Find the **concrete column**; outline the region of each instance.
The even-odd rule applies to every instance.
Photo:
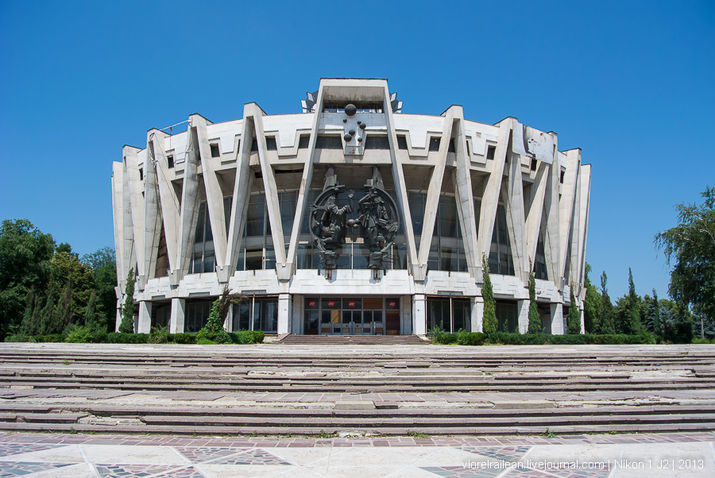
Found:
[[[523,334],[528,331],[529,321],[529,310],[530,300],[517,300],[518,316],[518,329],[519,333]]]
[[[185,329],[185,300],[178,298],[173,298],[171,301],[170,324],[170,333],[174,334],[177,333],[183,333]]]
[[[279,294],[278,303],[278,316],[277,333],[281,334],[290,333],[290,317],[291,305],[290,294],[286,293],[281,293],[283,294]]]
[[[223,326],[225,331],[229,332],[233,332],[233,305],[229,306],[228,312]]]
[[[551,315],[551,335],[564,335],[563,316],[563,305],[560,303],[550,303]]]
[[[581,307],[579,311],[580,313],[580,326],[581,334],[585,334],[585,320],[584,309],[582,308]]]
[[[137,333],[150,333],[151,325],[151,308],[152,306],[150,301],[139,301],[139,317],[138,322]]]
[[[413,333],[417,335],[425,335],[427,331],[426,304],[426,298],[424,294],[414,294],[412,301]]]
[[[471,332],[483,332],[483,327],[484,302],[482,297],[472,297],[471,300]]]
[[[120,326],[122,318],[122,302],[118,299],[117,303],[115,319],[115,331],[119,331]]]

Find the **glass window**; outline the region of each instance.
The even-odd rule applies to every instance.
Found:
[[[489,267],[491,273],[506,275],[514,275],[514,269],[507,224],[505,206],[500,204],[498,205],[489,258]]]
[[[185,331],[188,332],[198,332],[205,324],[211,309],[212,300],[200,299],[186,300]]]
[[[498,325],[498,330],[502,332],[517,332],[518,328],[518,314],[517,303],[512,301],[504,301],[496,300],[495,312],[497,317]]]
[[[192,252],[192,258],[189,273],[203,273],[215,271],[215,257],[213,240],[210,217],[208,213],[207,204],[204,200],[199,206],[199,209]]]

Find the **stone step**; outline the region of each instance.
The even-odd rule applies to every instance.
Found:
[[[76,423],[22,423],[0,422],[0,430],[13,431],[76,432],[141,434],[206,435],[305,435],[332,436],[344,431],[366,432],[371,434],[401,436],[418,434],[433,435],[483,435],[544,434],[626,433],[695,432],[715,431],[715,422],[683,423],[664,423],[652,424],[644,423],[593,425],[553,425],[545,424],[526,426],[515,426],[453,427],[446,429],[442,427],[395,427],[351,428],[347,430],[339,427],[245,426],[191,426],[169,425],[111,425]]]
[[[0,402],[0,413],[6,413],[10,415],[25,414],[49,415],[56,416],[60,411],[64,414],[89,414],[101,416],[148,416],[179,415],[189,417],[223,416],[244,417],[278,417],[282,419],[294,417],[382,418],[389,417],[403,418],[408,417],[465,417],[489,419],[493,417],[530,417],[622,415],[715,414],[715,404],[691,405],[660,405],[581,407],[577,406],[548,408],[431,408],[427,407],[417,408],[341,410],[326,408],[314,408],[308,409],[240,407],[181,407],[169,406],[165,407],[147,406],[139,404],[111,405],[79,404],[45,404],[41,405]]]

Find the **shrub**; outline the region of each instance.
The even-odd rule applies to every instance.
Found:
[[[30,342],[32,337],[24,334],[18,334],[20,333],[16,334],[12,334],[5,337],[4,341],[7,342]]]
[[[206,345],[214,345],[217,343],[207,338],[198,338],[197,336],[197,344]]]
[[[464,330],[460,330],[456,335],[456,343],[460,345],[473,345],[477,346],[485,344],[486,334],[477,332],[468,332]]]
[[[223,324],[224,320],[219,312],[220,298],[213,302],[210,314],[203,328],[197,333],[197,343],[205,343],[206,339],[212,343],[232,343],[232,338],[223,328]]]
[[[114,332],[107,334],[107,343],[131,343],[146,344],[149,336],[148,334],[137,334],[131,333]]]
[[[159,327],[153,327],[147,341],[148,343],[155,344],[168,343],[169,341],[170,335],[168,331],[165,327],[157,328]]]
[[[74,343],[89,343],[93,342],[93,336],[92,332],[89,327],[73,324],[68,327],[66,333],[65,342]]]
[[[30,337],[30,341],[40,343],[51,343],[64,342],[64,335],[60,334],[47,334],[45,335],[38,335]]]
[[[186,333],[179,333],[175,334],[171,334],[169,337],[170,343],[183,344],[196,344],[196,334]]]
[[[241,330],[236,332],[229,334],[233,343],[238,344],[249,344],[262,343],[264,339],[264,331],[257,331]]]

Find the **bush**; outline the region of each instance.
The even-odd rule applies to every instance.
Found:
[[[704,338],[694,337],[692,343],[695,344],[715,344],[715,338],[710,339]]]
[[[30,341],[40,343],[49,343],[64,342],[64,335],[60,334],[48,334],[46,335],[38,335],[30,337]]]
[[[65,342],[74,343],[90,343],[94,341],[92,331],[88,327],[84,326],[79,326],[75,324],[69,326],[66,332]]]
[[[213,341],[206,338],[198,338],[197,336],[197,344],[206,345],[214,345],[217,343]]]
[[[591,334],[579,334],[553,335],[541,333],[533,334],[526,334],[499,332],[488,334],[461,330],[456,333],[448,333],[439,329],[433,329],[430,333],[434,343],[444,344],[477,345],[491,344],[512,345],[540,345],[551,344],[556,345],[579,344],[650,344],[655,343],[655,338],[652,334],[644,333],[636,335],[614,334],[597,335]]]
[[[4,341],[7,342],[30,342],[33,336],[29,336],[24,334],[13,334],[5,337]]]
[[[181,344],[196,344],[196,334],[188,333],[179,333],[175,334],[171,334],[169,337],[170,343]]]
[[[249,344],[262,343],[264,339],[264,331],[257,331],[241,330],[236,332],[229,334],[233,343],[238,344]]]
[[[170,335],[167,329],[163,327],[159,328],[156,327],[152,329],[151,333],[148,338],[147,343],[155,344],[168,343],[170,339]]]
[[[106,339],[108,343],[128,343],[143,344],[147,343],[149,335],[147,334],[121,333],[123,332],[112,332],[108,334]]]
[[[686,318],[680,317],[672,322],[667,323],[665,329],[664,338],[671,343],[682,344],[691,343],[693,339],[692,322]]]
[[[460,345],[482,345],[485,344],[486,334],[477,332],[468,332],[464,330],[460,330],[456,335],[456,343]]]
[[[223,328],[224,319],[222,318],[219,310],[220,298],[214,301],[212,305],[211,311],[204,327],[197,333],[197,343],[203,343],[207,340],[213,343],[222,343],[224,344],[232,342],[232,337]]]

